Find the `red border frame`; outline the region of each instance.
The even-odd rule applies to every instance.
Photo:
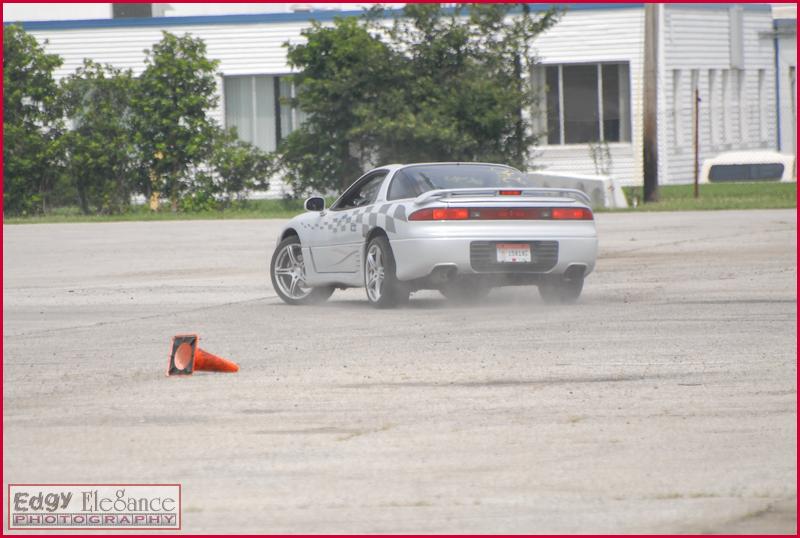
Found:
[[[178,483],[64,483],[9,483],[7,486],[7,530],[12,531],[42,530],[47,531],[102,531],[133,530],[164,531],[173,532],[182,530],[182,484]],[[146,486],[150,487],[155,486],[178,486],[178,526],[175,528],[151,527],[103,527],[95,528],[73,527],[11,527],[11,514],[10,507],[11,495],[10,491],[12,486],[32,486],[36,487],[53,486]]]
[[[122,485],[120,484],[15,484],[9,483],[7,491],[8,495],[8,514],[10,517],[10,486],[29,485],[37,486],[56,485]],[[182,524],[182,488],[181,484],[145,484],[148,485],[177,485],[179,489],[179,525],[177,529],[156,529],[159,530],[181,530]],[[653,1],[644,0],[644,2],[634,2],[634,0],[606,0],[606,3],[616,4],[639,3],[658,3]],[[570,4],[597,3],[597,0],[566,0],[564,4]],[[45,530],[75,530],[92,531],[113,530],[111,529],[88,529],[58,528],[49,528]],[[719,4],[730,3],[725,0],[706,0],[705,3],[714,4]],[[754,0],[744,0],[737,3],[748,4],[754,4],[761,3]],[[662,0],[664,4],[682,3],[681,0]],[[488,3],[499,2],[503,0],[475,0],[479,3]],[[408,3],[427,3],[433,0],[413,0]],[[4,425],[0,425],[0,439],[4,438]],[[3,260],[4,250],[4,246],[0,245],[0,260]],[[796,250],[796,262],[800,264],[800,250]],[[800,206],[796,206],[795,211],[797,216],[800,217]],[[4,183],[0,178],[0,194],[2,194]],[[263,3],[280,3],[275,0],[264,0]],[[796,319],[795,330],[800,329],[800,322]],[[800,382],[800,371],[797,371],[795,380]],[[132,2],[135,0],[120,0],[119,4]],[[649,534],[641,533],[636,533],[631,536],[646,536]],[[0,474],[5,478],[5,468],[0,469]],[[0,373],[3,373],[3,364],[0,360]],[[0,83],[0,94],[5,93],[1,83]],[[8,530],[17,530],[10,527],[10,520],[9,518]],[[0,216],[3,216],[3,209],[0,205]],[[0,411],[3,407],[3,401],[0,399]],[[0,321],[4,316],[4,312],[0,312]],[[800,284],[800,274],[797,277],[797,283]],[[3,160],[3,156],[0,154],[0,164]],[[151,529],[137,528],[136,530],[149,530]],[[0,59],[4,54],[0,49]],[[213,536],[223,536],[220,534],[210,534]],[[0,109],[0,118],[4,112]],[[201,0],[201,2],[208,2],[211,0]],[[795,524],[797,525],[798,520],[796,515]],[[144,484],[127,484],[130,485],[146,485]],[[796,238],[800,236],[796,231]],[[0,333],[3,333],[2,328],[0,328]],[[329,3],[325,1],[318,3]],[[798,140],[794,142],[798,145]],[[180,1],[177,3],[186,3]],[[746,536],[749,534],[742,534]]]

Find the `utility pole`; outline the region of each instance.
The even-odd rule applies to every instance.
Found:
[[[657,78],[658,68],[658,36],[659,26],[658,13],[659,5],[654,3],[645,3],[644,48],[644,80],[643,103],[643,172],[644,202],[653,202],[658,200],[658,144],[657,127],[658,117],[657,108],[658,82]]]

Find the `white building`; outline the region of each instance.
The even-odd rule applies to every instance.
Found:
[[[796,81],[797,42],[796,37],[797,29],[796,8],[795,4],[793,13],[786,10],[774,19],[774,42],[776,50],[777,80],[778,122],[778,149],[783,152],[796,155],[797,141],[797,107],[796,98],[797,94]]]
[[[776,54],[772,12],[769,4],[668,4],[659,6],[658,59],[658,113],[659,183],[684,183],[693,180],[693,91],[697,87],[701,98],[699,142],[701,160],[730,149],[779,148],[776,97]],[[643,112],[644,4],[574,4],[554,27],[539,37],[534,45],[542,65],[532,75],[542,90],[546,111],[538,123],[548,132],[543,145],[534,152],[535,164],[556,170],[590,173],[606,170],[624,184],[642,184],[642,122]],[[293,91],[284,76],[290,73],[283,44],[301,42],[300,32],[314,19],[329,24],[335,16],[357,15],[359,11],[310,11],[176,16],[163,4],[146,4],[140,18],[114,18],[123,4],[96,4],[91,7],[96,17],[104,9],[105,17],[74,20],[43,20],[23,22],[24,28],[47,46],[48,52],[59,54],[65,61],[55,75],[60,78],[72,73],[86,57],[141,73],[145,50],[160,39],[162,30],[199,36],[206,42],[209,56],[220,61],[220,106],[212,114],[223,125],[236,126],[241,137],[266,150],[274,150],[277,142],[299,123],[298,113],[279,103],[278,98]],[[611,157],[610,166],[592,158],[590,142],[601,140]],[[547,9],[546,5],[532,4],[533,11]],[[273,182],[276,195],[281,191],[280,182]]]

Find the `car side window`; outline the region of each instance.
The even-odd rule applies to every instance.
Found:
[[[347,195],[335,209],[351,209],[372,204],[376,201],[381,185],[388,172],[382,172],[371,177],[364,182],[356,189]]]
[[[394,200],[414,198],[424,193],[437,188],[425,174],[415,174],[410,170],[406,169],[396,172],[389,187],[387,195],[387,200]]]
[[[402,171],[398,171],[395,175],[390,186],[387,197],[387,200],[396,200],[401,199],[414,198],[421,194],[416,187],[416,182]]]

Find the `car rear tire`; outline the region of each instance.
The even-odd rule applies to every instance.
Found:
[[[554,278],[548,278],[538,286],[540,295],[544,302],[550,304],[571,304],[576,302],[580,296],[582,292],[584,281],[583,275],[570,278],[565,278],[560,275]]]
[[[394,256],[387,237],[383,236],[377,236],[368,243],[364,258],[363,273],[367,299],[371,305],[377,308],[391,308],[408,301],[409,291],[407,287],[396,278],[396,266]]]
[[[310,287],[305,284],[305,270],[300,238],[294,235],[280,241],[273,254],[270,265],[270,272],[273,288],[279,297],[286,303],[292,305],[301,305],[314,304],[326,301],[333,294],[334,288],[329,286],[319,287]]]

